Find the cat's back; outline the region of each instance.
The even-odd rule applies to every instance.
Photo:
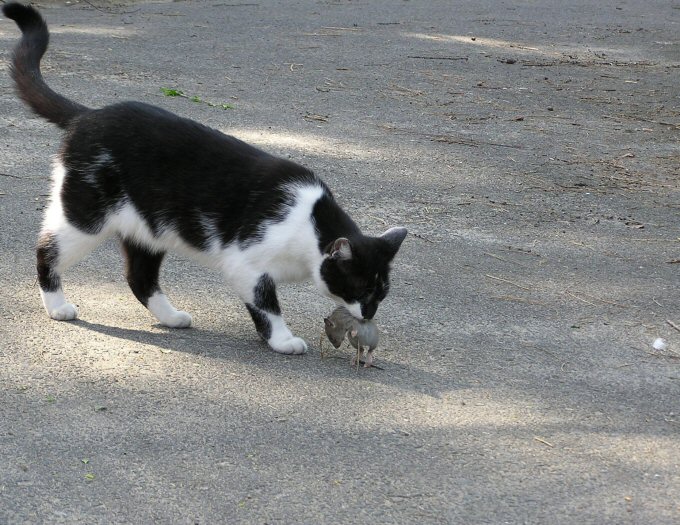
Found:
[[[133,158],[137,156],[143,156],[144,160],[151,162],[159,158],[171,158],[173,162],[184,161],[195,165],[196,161],[211,156],[237,158],[255,160],[272,158],[270,154],[240,140],[197,122],[153,105],[131,101],[118,103],[84,113],[74,120],[67,130],[65,145],[66,150],[87,150],[93,147],[105,147],[121,157]]]
[[[252,192],[257,193],[293,183],[316,185],[324,185],[310,170],[291,161],[274,156],[237,138],[155,106],[138,102],[123,102],[87,112],[75,119],[68,128],[61,154],[65,164],[78,170],[100,163],[103,158],[115,166],[124,186],[132,191],[137,184],[161,192],[183,186],[201,187],[203,192],[213,192],[213,197],[217,198],[226,191],[243,197]]]

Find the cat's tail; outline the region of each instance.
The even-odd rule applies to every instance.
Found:
[[[44,20],[37,10],[32,7],[13,2],[2,5],[2,11],[6,17],[15,21],[22,32],[22,36],[14,51],[12,62],[10,70],[20,97],[33,111],[47,120],[63,128],[76,116],[90,109],[72,101],[56,93],[44,82],[40,69],[40,61],[48,46],[49,34],[47,26]]]

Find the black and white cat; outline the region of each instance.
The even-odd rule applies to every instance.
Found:
[[[371,319],[388,292],[390,264],[408,231],[394,227],[378,237],[365,236],[336,202],[327,186],[311,171],[292,162],[272,156],[237,139],[154,106],[128,101],[98,109],[90,109],[53,92],[44,82],[39,66],[50,36],[43,18],[34,8],[15,3],[4,4],[3,14],[17,23],[23,35],[15,50],[11,70],[20,97],[34,112],[65,130],[65,138],[53,166],[53,188],[37,247],[37,269],[43,304],[52,320],[74,320],[78,314],[76,307],[66,301],[61,284],[61,274],[109,237],[119,236],[127,262],[127,280],[134,294],[164,326],[182,328],[191,326],[191,315],[175,309],[158,285],[159,268],[166,252],[173,251],[189,255],[209,267],[220,270],[245,303],[259,333],[277,353],[296,354],[305,352],[307,343],[292,334],[283,320],[276,294],[276,283],[312,278],[319,291],[347,308],[355,317]]]

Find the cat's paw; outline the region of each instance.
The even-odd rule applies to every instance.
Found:
[[[49,316],[54,320],[63,321],[67,321],[76,319],[78,315],[78,311],[75,305],[69,303],[65,303],[49,311]]]
[[[175,311],[175,312],[166,316],[161,322],[166,327],[181,329],[190,327],[192,323],[192,318],[190,314],[186,312],[182,311]]]
[[[281,341],[269,341],[270,346],[275,352],[283,354],[294,355],[304,354],[307,350],[307,344],[303,339],[292,336],[291,337]]]

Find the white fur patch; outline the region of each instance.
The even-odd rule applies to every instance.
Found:
[[[60,160],[56,159],[53,163],[53,185],[51,195],[51,199],[45,214],[42,230],[43,234],[50,234],[56,237],[59,255],[55,270],[59,275],[71,266],[81,260],[110,235],[104,232],[94,235],[86,233],[74,227],[68,223],[64,214],[61,199],[61,191],[65,174],[65,168]]]
[[[358,302],[348,303],[341,299],[340,304],[346,308],[356,319],[363,319],[363,317],[360,304]]]
[[[102,149],[99,154],[97,154],[82,175],[85,181],[92,185],[97,185],[97,174],[100,169],[112,165],[113,161],[113,157],[109,151],[105,149]]]
[[[147,306],[149,310],[159,321],[163,325],[173,328],[186,328],[191,326],[192,318],[187,312],[179,311],[175,309],[164,294],[160,292],[156,292],[148,299]]]
[[[278,353],[296,355],[305,353],[307,350],[307,345],[303,339],[293,336],[281,316],[266,313],[271,325],[272,334],[267,342],[272,349]]]
[[[205,251],[195,248],[184,241],[173,226],[169,224],[162,228],[156,236],[131,202],[126,202],[113,213],[108,216],[102,230],[102,235],[107,238],[117,233],[125,238],[136,242],[148,249],[157,252],[173,252],[188,256],[206,266],[218,269],[220,265],[219,256],[219,247]]]
[[[292,188],[296,195],[295,202],[284,220],[277,223],[270,223],[263,225],[264,236],[262,240],[245,248],[232,244],[223,250],[221,267],[230,282],[238,281],[245,274],[253,272],[258,276],[264,273],[269,274],[275,282],[292,282],[307,279],[320,265],[322,258],[318,248],[318,241],[310,218],[315,203],[323,195],[323,189],[318,186],[302,186]]]
[[[41,297],[45,308],[51,319],[62,321],[77,319],[78,313],[77,309],[74,304],[67,303],[62,290],[60,290],[53,292],[45,292],[41,290]]]

